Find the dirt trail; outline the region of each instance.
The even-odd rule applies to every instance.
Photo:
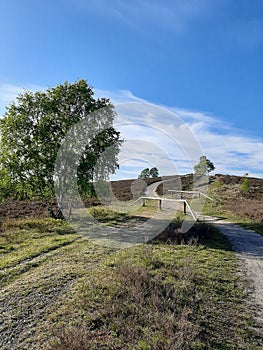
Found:
[[[242,263],[242,270],[248,283],[247,290],[251,298],[251,307],[255,309],[256,318],[263,327],[263,236],[251,230],[243,228],[239,226],[224,220],[220,220],[214,217],[206,217],[207,221],[209,220],[212,224],[224,234],[230,242],[234,251],[236,252]]]
[[[262,326],[262,333],[263,331],[263,236],[251,230],[243,228],[225,220],[222,220],[216,217],[208,216],[201,216],[198,218],[211,223],[227,237],[231,244],[233,249],[241,261],[242,267],[242,272],[247,282],[247,290],[251,298],[251,307],[255,309],[256,318]],[[149,186],[147,190],[146,195],[153,197],[158,197],[156,190],[157,186],[164,181],[160,181]]]
[[[152,184],[148,186],[145,192],[145,196],[151,197],[155,197],[157,198],[159,197],[157,193],[156,192],[158,186],[166,180],[161,180],[163,181],[159,181]]]

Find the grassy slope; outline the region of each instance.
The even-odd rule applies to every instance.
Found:
[[[204,209],[204,213],[210,215],[214,215],[228,219],[235,223],[259,233],[263,236],[263,215],[262,200],[259,198],[255,198],[255,193],[242,193],[242,184],[224,184],[218,181],[210,185],[208,193],[214,200],[214,202],[206,201]]]
[[[0,271],[2,292],[0,299],[0,310],[3,317],[1,327],[1,349],[111,349],[261,349],[251,325],[251,317],[246,312],[245,296],[242,281],[238,274],[238,264],[226,241],[220,235],[210,228],[203,242],[199,246],[174,245],[172,240],[166,243],[165,236],[150,243],[119,251],[93,244],[73,232],[64,222],[48,220],[24,220],[13,224],[0,236],[1,256],[1,267]],[[102,219],[106,218],[103,212]],[[123,216],[118,218],[123,221]]]

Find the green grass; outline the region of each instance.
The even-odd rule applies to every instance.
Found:
[[[135,206],[124,206],[120,207],[120,204],[117,205],[113,204],[111,209],[107,207],[101,206],[94,207],[88,209],[88,213],[94,217],[97,220],[102,223],[112,226],[129,223],[130,224],[136,224],[136,222],[142,218],[149,218],[153,217],[158,210],[158,205],[157,201],[153,200],[147,200],[146,206],[142,206],[140,202]]]
[[[193,245],[176,245],[175,237],[164,233],[149,243],[118,251],[113,249],[94,244],[72,231],[66,223],[58,220],[24,220],[6,224],[6,231],[1,233],[2,259],[1,277],[2,293],[2,303],[5,299],[4,314],[4,328],[0,328],[3,338],[7,329],[14,335],[12,348],[17,348],[72,349],[78,350],[91,349],[180,349],[260,349],[260,340],[253,329],[254,325],[250,311],[246,309],[244,283],[239,274],[238,262],[225,238],[212,227],[201,223],[196,224],[191,231]],[[97,214],[109,217],[111,222],[123,220],[123,216],[103,211],[99,208]],[[175,227],[181,223],[181,217],[176,217],[173,223]],[[16,331],[22,324],[27,327],[25,331]]]
[[[9,230],[0,234],[0,269],[14,266],[26,259],[28,259],[36,257],[43,253],[46,253],[51,250],[57,249],[58,247],[72,243],[78,236],[72,230],[64,221],[58,221],[54,224],[54,220],[46,219],[44,220],[23,220],[11,223],[9,223]]]
[[[262,235],[263,237],[263,223],[244,222],[240,222],[240,219],[238,218],[237,217],[234,221],[234,222],[243,227],[254,231]]]
[[[89,276],[80,280],[74,289],[71,302],[56,314],[51,315],[50,320],[55,325],[53,331],[54,338],[49,343],[49,349],[66,349],[77,344],[76,349],[257,349],[257,342],[249,325],[250,319],[247,317],[243,303],[245,296],[242,290],[242,283],[236,273],[237,268],[236,261],[232,253],[223,251],[190,246],[169,246],[165,245],[153,246],[149,245],[136,247],[111,256],[99,269]]]
[[[118,222],[122,222],[127,218],[127,214],[123,212],[114,211],[114,210],[101,206],[97,206],[99,207],[89,208],[88,211],[90,214],[91,215],[100,222],[107,223],[108,225],[112,225],[118,223]]]
[[[72,290],[72,296],[70,300],[50,316],[48,323],[52,330],[53,337],[49,342],[48,349],[87,349],[260,349],[258,340],[251,328],[252,321],[246,310],[243,282],[238,273],[238,263],[227,242],[216,230],[210,230],[210,237],[204,236],[206,244],[195,246],[167,244],[156,241],[145,245],[141,245],[112,254],[100,267],[79,280]]]
[[[20,230],[16,228],[4,232],[5,237],[12,236],[12,238],[2,238],[2,242],[7,250],[8,246],[18,242],[18,237],[22,244],[28,244],[27,255],[23,255],[24,260],[14,258],[19,254],[19,248],[10,252],[14,257],[11,266],[0,269],[0,283],[1,287],[0,304],[1,321],[0,326],[1,337],[0,342],[0,348],[4,350],[11,349],[37,349],[41,348],[43,341],[51,335],[44,329],[35,337],[37,328],[44,324],[51,313],[66,301],[66,295],[76,280],[86,275],[88,271],[93,269],[113,251],[109,248],[95,245],[74,233],[68,224],[56,220],[49,220],[40,223],[34,220],[25,222],[19,222]],[[40,235],[59,240],[63,237],[71,236],[67,244],[58,245],[54,242],[53,249],[46,250],[46,246],[41,239]],[[60,300],[62,304],[58,304],[58,295],[63,295],[65,299]],[[35,256],[37,246],[38,255]],[[11,239],[8,244],[7,239]],[[44,229],[46,224],[46,233]]]

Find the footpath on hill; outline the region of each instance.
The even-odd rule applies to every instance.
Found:
[[[145,192],[145,196],[152,197],[157,197],[157,198],[159,197],[157,193],[156,192],[158,186],[164,182],[163,180],[161,181],[159,181],[152,184],[148,186],[147,187]]]
[[[234,250],[241,262],[242,275],[243,275],[247,283],[247,292],[249,293],[251,302],[251,307],[254,308],[255,314],[259,324],[263,324],[263,236],[251,230],[243,228],[230,222],[216,217],[208,216],[202,216],[201,214],[200,219],[210,223],[226,236],[230,242],[233,250]],[[160,181],[148,186],[147,190],[145,194],[151,197],[158,197],[156,190],[159,185],[165,181]],[[263,331],[263,326],[262,327],[262,333]]]
[[[211,223],[227,237],[231,244],[233,249],[237,254],[241,260],[242,264],[243,272],[247,281],[248,292],[251,297],[251,301],[253,304],[258,321],[263,325],[263,236],[248,229],[245,229],[228,221],[211,218]]]

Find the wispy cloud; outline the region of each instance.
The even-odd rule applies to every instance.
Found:
[[[165,1],[157,0],[140,0],[128,1],[112,0],[110,3],[106,0],[71,0],[72,10],[80,9],[82,13],[87,13],[95,16],[105,24],[105,20],[112,23],[129,28],[143,36],[150,38],[156,42],[163,41],[165,34],[171,40],[178,38],[195,35],[196,31],[204,30],[203,39],[207,38],[207,32],[213,32],[213,37],[214,45],[228,42],[230,46],[246,49],[256,48],[263,43],[262,17],[260,15],[262,12],[262,4],[260,1],[246,5],[248,9],[246,16],[240,16],[240,5],[238,1],[234,1],[222,0],[218,1],[212,0],[169,0]]]
[[[102,89],[95,89],[95,96],[98,97],[106,97],[113,101],[115,102],[113,103],[118,103],[137,102],[144,102],[146,101],[134,95],[128,90],[124,90],[110,91]]]
[[[2,83],[0,83],[0,116],[4,114],[6,109],[11,103],[15,102],[18,95],[26,91],[26,90],[33,91],[39,91],[44,89],[43,87],[35,85],[30,85],[24,86],[12,84]]]
[[[188,173],[193,171],[193,166],[198,160],[200,155],[204,154],[215,164],[217,173],[242,175],[247,172],[250,176],[263,177],[263,140],[259,138],[251,138],[235,126],[231,126],[227,122],[214,117],[206,113],[173,107],[155,105],[135,96],[129,91],[116,91],[96,90],[96,97],[109,97],[116,106],[117,113],[116,126],[121,132],[125,141],[120,156],[120,169],[114,178],[125,178],[136,177],[143,168],[157,166],[162,175]],[[0,114],[3,114],[5,107],[15,100],[17,95],[25,90],[24,87],[9,84],[0,84]],[[28,90],[42,90],[43,88],[32,85],[25,87]]]
[[[193,165],[197,160],[201,152],[204,154],[215,164],[217,173],[243,175],[247,172],[250,176],[263,177],[263,140],[259,138],[254,138],[247,136],[244,130],[239,130],[237,125],[232,126],[222,119],[217,118],[205,113],[198,111],[192,111],[175,107],[158,106],[147,102],[135,96],[130,91],[121,91],[115,92],[99,91],[104,93],[100,96],[109,96],[116,105],[119,118],[130,122],[125,125],[116,125],[121,129],[124,139],[142,140],[149,143],[142,146],[128,149],[131,155],[133,151],[138,155],[145,160],[145,166],[149,151],[156,155],[155,159],[151,156],[151,163],[158,167],[163,166],[163,175],[171,174],[171,169],[168,165],[161,161],[162,157],[157,151],[153,151],[152,145],[159,147],[174,164],[173,169],[181,173],[188,173],[193,171]],[[125,176],[120,166],[120,170],[116,177]],[[126,170],[128,162],[126,159]],[[138,173],[138,169],[133,173]]]
[[[263,160],[262,156],[263,152],[263,140],[259,139],[254,139],[245,135],[245,131],[239,131],[229,126],[224,126],[226,130],[223,133],[219,125],[211,130],[208,124],[201,122],[203,123],[192,123],[190,127],[194,134],[197,135],[205,154],[211,159],[214,160],[218,172],[241,175],[247,172],[251,175],[263,177]]]
[[[23,92],[23,88],[22,87],[9,84],[0,84],[0,115],[5,113],[5,107],[7,107],[11,102],[15,102],[16,98],[18,95],[18,94]]]
[[[215,5],[211,0],[199,0],[177,1],[170,0],[165,2],[161,1],[141,0],[135,0],[131,2],[127,1],[112,0],[110,6],[107,0],[94,0],[87,2],[84,0],[79,0],[74,2],[74,7],[79,7],[83,11],[92,12],[99,16],[104,17],[108,20],[112,19],[122,24],[130,26],[133,30],[135,29],[145,34],[152,32],[151,28],[154,27],[156,34],[156,29],[161,30],[168,30],[174,33],[181,34],[187,29],[188,25],[191,20],[206,18],[211,13],[211,9],[214,9]]]

